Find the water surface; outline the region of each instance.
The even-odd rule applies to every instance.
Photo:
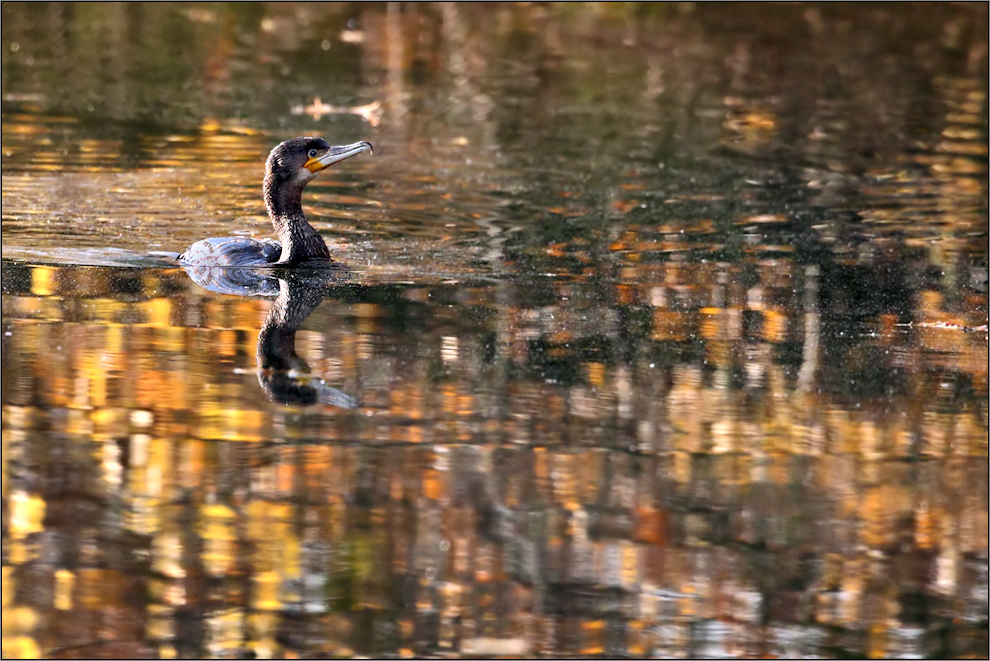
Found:
[[[988,652],[987,17],[985,5],[597,6],[26,4],[2,6],[3,648],[5,656],[225,656],[980,657]],[[259,186],[270,147],[293,135],[322,135],[335,144],[370,139],[376,154],[339,164],[309,184],[303,205],[346,269],[329,276],[187,273],[168,258],[200,238],[234,233],[270,236]]]

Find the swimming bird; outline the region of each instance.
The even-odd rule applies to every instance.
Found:
[[[210,238],[198,241],[177,257],[183,265],[201,267],[257,267],[261,266],[288,267],[303,264],[317,266],[332,262],[330,251],[316,229],[307,222],[301,206],[302,191],[311,180],[327,167],[361,153],[372,151],[372,145],[366,141],[340,146],[332,146],[320,137],[297,137],[282,142],[271,151],[267,160],[263,187],[265,206],[279,240],[242,237]]]

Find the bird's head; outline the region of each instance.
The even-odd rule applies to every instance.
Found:
[[[280,202],[298,202],[302,190],[319,172],[336,163],[361,153],[372,151],[372,145],[365,141],[339,146],[331,146],[324,138],[314,137],[297,137],[285,141],[274,148],[268,156],[264,183],[265,197],[271,211],[279,211]]]

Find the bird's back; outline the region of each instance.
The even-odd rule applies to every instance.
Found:
[[[201,267],[251,267],[271,265],[278,261],[281,255],[281,246],[277,241],[270,239],[261,240],[244,237],[220,237],[199,240],[178,256],[178,260],[185,265]]]

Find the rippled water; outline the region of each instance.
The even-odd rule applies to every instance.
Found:
[[[985,5],[834,6],[830,5],[224,5],[2,4],[3,657],[258,656],[985,657],[988,651],[987,16]],[[283,138],[316,134],[337,144],[370,139],[376,152],[337,165],[309,184],[303,205],[345,268],[328,273],[205,273],[180,269],[170,257],[201,237],[272,234],[259,192],[265,156]]]

